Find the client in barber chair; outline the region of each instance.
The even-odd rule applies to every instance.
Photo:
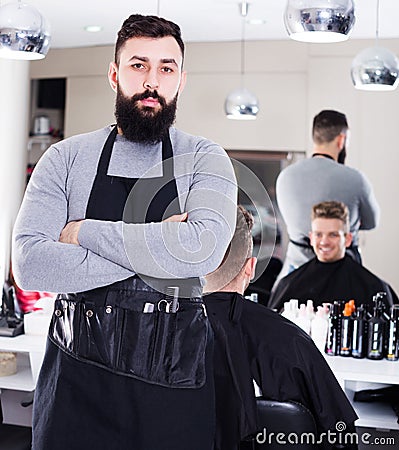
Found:
[[[249,213],[239,206],[235,233],[220,267],[206,277],[204,300],[215,337],[214,356],[214,375],[215,379],[217,432],[215,450],[231,450],[239,448],[241,440],[249,436],[254,436],[262,428],[257,424],[256,403],[253,381],[260,387],[263,397],[279,401],[295,401],[302,404],[310,410],[314,417],[319,434],[326,431],[336,432],[336,424],[343,421],[346,425],[346,431],[355,432],[354,423],[357,417],[348,400],[323,357],[309,336],[294,324],[266,307],[244,299],[243,293],[254,274],[256,258],[252,257],[252,240],[251,231],[253,220]],[[320,448],[335,448],[324,440]],[[344,448],[358,448],[353,445]]]
[[[349,230],[349,212],[347,206],[341,202],[333,201],[325,201],[312,206],[311,221],[310,242],[315,253],[315,257],[284,277],[274,287],[267,306],[278,311],[282,310],[285,303],[292,299],[298,299],[300,304],[312,299],[315,306],[319,306],[324,302],[332,303],[335,299],[348,301],[353,298],[357,306],[364,304],[371,308],[373,304],[373,298],[379,291],[386,294],[383,300],[387,311],[393,303],[399,303],[398,297],[389,284],[372,273],[365,267],[357,263],[349,256],[345,252],[352,242],[352,236]]]

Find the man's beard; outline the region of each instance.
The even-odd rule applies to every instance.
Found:
[[[175,120],[178,94],[169,103],[155,91],[151,91],[147,90],[141,94],[137,94],[129,98],[124,95],[118,85],[115,107],[115,115],[118,127],[122,130],[124,137],[130,141],[151,144],[159,142],[167,135],[169,129]],[[139,107],[137,103],[141,100],[150,97],[157,99],[160,105],[160,109],[156,110],[154,108],[145,106]]]
[[[337,160],[338,163],[345,164],[346,155],[346,151],[345,144],[339,153]]]

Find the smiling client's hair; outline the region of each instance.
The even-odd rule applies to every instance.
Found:
[[[312,207],[311,218],[312,221],[319,218],[332,219],[339,219],[344,223],[346,232],[350,231],[349,230],[349,211],[347,207],[344,203],[337,201],[325,201],[317,204]]]

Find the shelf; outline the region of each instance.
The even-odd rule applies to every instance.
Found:
[[[5,389],[18,390],[25,391],[29,392],[34,390],[36,383],[33,378],[28,355],[24,353],[17,353],[17,372],[13,375],[0,377],[0,390]]]
[[[375,428],[393,430],[399,430],[398,418],[390,405],[382,402],[353,402],[354,391],[365,389],[376,389],[390,385],[399,385],[399,361],[359,359],[325,355],[326,360],[355,410],[359,418],[355,423],[357,427]]]
[[[22,335],[14,337],[0,337],[0,351],[17,352],[17,373],[13,375],[5,377],[0,377],[0,389],[10,389],[24,391],[33,391],[35,388],[39,371],[43,360],[46,343],[46,336]]]
[[[24,334],[14,337],[8,337],[0,336],[0,351],[28,352],[44,352],[45,349],[47,336],[45,335],[29,335]]]
[[[349,357],[331,356],[326,355],[325,358],[327,362],[337,378],[339,379],[369,382],[392,384],[399,384],[399,361],[376,360],[378,361],[366,359],[357,359]]]
[[[399,430],[398,418],[389,404],[380,402],[354,402],[353,400],[354,392],[349,389],[345,389],[345,392],[352,404],[359,418],[356,422],[356,426],[361,427],[384,429],[395,430]]]

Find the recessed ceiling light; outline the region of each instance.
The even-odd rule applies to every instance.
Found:
[[[85,31],[94,33],[96,32],[100,32],[103,28],[102,26],[96,25],[89,25],[84,27]]]
[[[249,25],[262,25],[266,24],[266,20],[264,19],[251,19],[247,20],[247,22]]]

